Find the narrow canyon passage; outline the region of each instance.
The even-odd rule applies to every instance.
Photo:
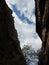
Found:
[[[29,0],[24,1],[26,0],[19,1],[21,0],[16,1],[14,0],[15,1],[11,0],[11,1],[6,0],[7,3],[10,8],[11,8],[13,12],[12,16],[13,15],[15,23],[14,22],[15,26],[16,30],[17,28],[19,40],[20,40],[21,47],[22,49],[24,45],[30,45],[36,50],[41,48],[41,44],[42,42],[37,33],[36,32],[36,22],[35,9],[35,1],[33,0],[27,1]]]
[[[41,48],[41,52],[39,56],[39,65],[42,65],[40,64],[45,65],[47,65],[45,64],[49,65],[48,59],[49,61],[49,55],[48,57],[49,53],[49,49],[48,51],[49,47],[49,22],[48,24],[49,18],[49,0],[34,0],[36,1],[32,0],[28,1],[29,0],[24,1],[26,0],[20,0],[22,1],[19,0],[15,1],[17,0],[12,1],[14,0],[8,1],[10,0],[6,0],[7,3],[12,10],[13,12],[13,14],[12,14],[14,18],[15,24],[14,22],[15,26],[16,31],[17,29],[19,39],[20,41],[20,45],[22,49],[24,46],[25,45],[31,45],[32,47],[32,49],[33,47],[35,51],[36,51]],[[36,13],[36,18],[35,16]],[[37,30],[37,34],[36,32]],[[40,35],[40,39],[39,37]],[[44,61],[43,59],[44,57]]]
[[[17,31],[18,32],[18,36],[20,41],[20,46],[21,46],[21,49],[24,49],[25,50],[24,48],[24,46],[31,46],[32,49],[31,50],[33,50],[34,49],[35,52],[37,52],[38,50],[40,50],[42,44],[42,42],[38,34],[36,33],[36,16],[35,16],[35,1],[33,0],[28,1],[28,0],[25,1],[25,0],[20,1],[20,0],[17,1],[13,1],[14,0],[8,1],[8,0],[5,1],[7,2],[8,5],[12,10],[13,11],[13,14],[12,14],[14,18],[15,23],[14,24],[15,25],[15,28]],[[31,52],[33,53],[35,53],[32,51],[31,52],[29,51],[28,54],[26,54],[27,57],[26,61],[27,60],[27,65],[29,63],[29,65],[37,65],[38,64],[38,56],[36,55],[36,56],[34,56],[36,53],[33,55],[31,57],[28,54],[29,54],[29,52],[30,52],[30,55],[31,55]],[[28,51],[26,48],[26,52],[25,51],[23,53],[26,53]],[[29,50],[30,50],[30,49]],[[23,51],[23,50],[22,51]],[[25,55],[24,55],[25,56]],[[29,56],[29,57],[28,57]],[[29,57],[30,57],[30,58]],[[31,58],[32,57],[32,58]],[[28,60],[29,60],[29,61]]]

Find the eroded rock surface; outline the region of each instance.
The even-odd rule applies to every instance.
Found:
[[[42,46],[41,51],[39,55],[39,61],[38,65],[49,65],[49,0],[35,0],[36,10],[36,30],[40,37],[42,41]]]

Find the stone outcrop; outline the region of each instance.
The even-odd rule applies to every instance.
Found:
[[[36,11],[35,15],[36,13],[36,30],[40,37],[42,41],[42,45],[41,52],[39,54],[39,61],[38,65],[49,65],[49,0],[35,0]]]
[[[23,55],[20,47],[20,43],[18,39],[18,35],[17,32],[14,27],[14,21],[12,16],[12,12],[7,5],[5,1],[6,0],[0,0],[0,65],[26,65],[26,62]]]

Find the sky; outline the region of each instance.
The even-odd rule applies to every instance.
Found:
[[[12,15],[14,17],[14,21],[15,29],[16,29],[18,33],[18,37],[20,41],[20,45],[22,49],[24,45],[31,45],[33,49],[34,48],[36,50],[40,49],[41,47],[42,42],[37,33],[36,32],[36,23],[35,10],[35,4],[34,0],[6,0],[7,5],[8,5],[13,12]]]

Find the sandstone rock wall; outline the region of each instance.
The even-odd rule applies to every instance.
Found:
[[[35,0],[36,10],[36,14],[35,12],[36,16],[36,30],[40,37],[42,41],[42,46],[41,51],[39,55],[39,63],[37,64],[42,65],[49,65],[49,61],[48,63],[49,59],[49,0]]]

